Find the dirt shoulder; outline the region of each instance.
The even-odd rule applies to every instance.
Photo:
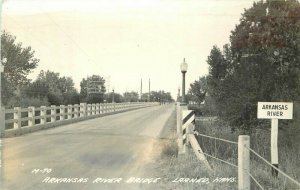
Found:
[[[175,109],[167,122],[163,130],[161,131],[160,138],[156,140],[153,146],[154,148],[151,153],[153,159],[147,164],[143,170],[144,171],[142,175],[143,177],[155,179],[159,179],[156,183],[146,184],[140,186],[141,189],[181,189],[207,189],[207,187],[212,186],[207,182],[208,178],[208,174],[205,168],[201,164],[193,155],[189,157],[182,159],[177,158],[177,150],[176,117],[176,113]]]

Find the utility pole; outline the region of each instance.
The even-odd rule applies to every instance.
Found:
[[[142,80],[141,78],[141,82],[140,93],[140,101],[142,101]]]
[[[148,98],[148,102],[150,102],[150,78],[149,80],[149,87]]]

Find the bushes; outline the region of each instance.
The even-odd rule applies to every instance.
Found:
[[[194,110],[195,111],[195,115],[198,116],[202,116],[203,115],[203,111],[199,105],[193,105],[189,104],[188,106],[188,110]]]
[[[211,106],[213,106],[212,104],[208,104],[194,105],[189,104],[188,107],[189,110],[194,110],[197,117],[198,116],[215,116],[215,112],[212,110],[215,109]]]
[[[46,106],[50,105],[50,104],[47,99],[47,98],[40,99],[38,98],[23,96],[25,97],[14,97],[10,98],[8,102],[6,103],[5,104],[5,108],[8,109],[16,107],[27,107],[32,106],[37,107],[42,106]]]

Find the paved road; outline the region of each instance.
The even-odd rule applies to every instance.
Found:
[[[132,177],[142,177],[147,176],[147,171],[142,170],[144,166],[155,159],[155,147],[153,146],[158,139],[161,131],[174,110],[174,105],[165,105],[146,108],[103,117],[41,131],[14,138],[4,139],[4,183],[5,189],[12,190],[25,190],[30,189],[43,190],[76,189],[80,190],[97,189],[141,189],[141,185],[125,182]],[[119,183],[111,184],[101,183],[100,178],[123,178]],[[97,179],[98,177],[98,183],[92,183]]]

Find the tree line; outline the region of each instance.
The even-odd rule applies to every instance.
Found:
[[[191,84],[190,93],[199,103],[205,101],[204,107],[208,108],[207,110],[211,114],[217,115],[233,128],[238,128],[248,131],[259,126],[264,124],[269,121],[257,119],[257,102],[294,102],[294,111],[295,121],[299,120],[297,113],[299,112],[300,88],[300,6],[299,2],[295,0],[279,1],[270,1],[264,1],[254,2],[252,7],[245,10],[240,19],[239,23],[231,33],[230,38],[230,43],[225,45],[221,48],[214,46],[211,50],[207,60],[209,67],[209,74],[203,77]],[[287,124],[291,121],[281,121]]]
[[[1,76],[2,102],[6,108],[49,105],[59,105],[78,104],[82,102],[93,103],[113,102],[120,103],[118,102],[157,101],[172,101],[171,94],[163,91],[152,91],[149,98],[148,92],[144,94],[140,98],[138,93],[133,91],[121,94],[114,92],[107,92],[105,88],[105,82],[104,78],[97,74],[84,78],[80,81],[80,92],[75,87],[72,77],[61,76],[59,73],[47,70],[41,70],[36,79],[32,81],[33,80],[28,79],[28,74],[35,69],[36,69],[40,60],[34,57],[35,51],[30,47],[23,47],[22,43],[16,41],[16,37],[3,30],[1,36],[1,44],[2,42],[1,54],[3,58],[1,62],[4,67],[4,71]]]

